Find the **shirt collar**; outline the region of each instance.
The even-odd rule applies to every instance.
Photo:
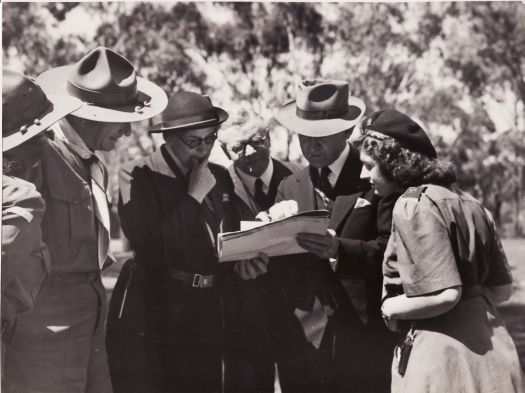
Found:
[[[66,142],[73,152],[83,159],[88,160],[94,155],[93,151],[89,149],[83,140],[78,133],[65,117],[52,128],[56,136]]]
[[[270,157],[268,166],[259,178],[260,178],[263,184],[263,192],[268,193],[269,188],[273,173],[274,166],[273,165],[273,161]],[[247,174],[240,170],[235,169],[243,183],[248,189],[249,192],[253,195],[255,192],[255,182],[258,177],[251,176]]]
[[[190,171],[187,167],[183,165],[177,156],[173,151],[169,144],[165,143],[166,149],[169,154],[173,159],[180,170],[183,174],[185,176],[187,176]]]
[[[331,171],[329,178],[330,183],[334,186],[336,184],[340,174],[350,153],[350,148],[348,143],[345,143],[345,147],[339,156],[333,163],[328,166]]]

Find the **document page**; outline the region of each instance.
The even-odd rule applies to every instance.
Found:
[[[298,233],[303,232],[320,234],[324,234],[327,229],[329,221],[329,212],[326,210],[315,210],[301,213],[279,220],[261,225],[250,229],[233,232],[219,233],[217,242],[219,261],[224,262],[248,259],[255,257],[261,252],[265,252],[268,256],[275,256],[302,253],[308,252],[298,245],[295,238]]]

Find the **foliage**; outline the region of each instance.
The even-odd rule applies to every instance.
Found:
[[[431,3],[293,3],[221,2],[213,3],[179,2],[83,3],[3,3],[3,44],[4,64],[19,63],[29,75],[36,75],[50,67],[75,62],[88,50],[100,45],[111,47],[128,58],[136,65],[141,75],[158,83],[169,94],[178,89],[190,89],[208,94],[215,103],[233,111],[240,107],[251,106],[269,120],[280,105],[294,96],[296,82],[303,78],[335,78],[349,81],[352,93],[364,99],[370,111],[388,107],[395,107],[421,119],[427,126],[439,152],[456,164],[460,185],[481,199],[493,212],[497,222],[511,234],[523,233],[520,221],[524,186],[525,22],[525,6],[519,2]],[[111,163],[113,191],[117,193],[116,172],[119,162],[146,154],[158,144],[145,133],[147,123],[134,125],[134,135],[119,145],[119,150],[105,157]],[[297,152],[297,138],[273,124],[272,139],[282,141],[275,151],[282,157],[293,159]],[[82,12],[93,21],[91,30],[64,33],[61,29],[77,12]],[[511,120],[502,126],[501,113],[494,114],[494,102],[510,114]]]

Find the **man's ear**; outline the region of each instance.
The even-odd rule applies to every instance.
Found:
[[[233,160],[232,159],[229,152],[224,144],[220,144],[221,147],[226,156],[229,160]]]

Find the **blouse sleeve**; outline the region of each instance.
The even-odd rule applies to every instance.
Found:
[[[396,251],[398,268],[404,291],[407,296],[420,296],[462,284],[460,276],[455,259],[446,223],[438,209],[431,200],[424,195],[419,198],[401,197],[395,206],[393,219],[396,230]]]

